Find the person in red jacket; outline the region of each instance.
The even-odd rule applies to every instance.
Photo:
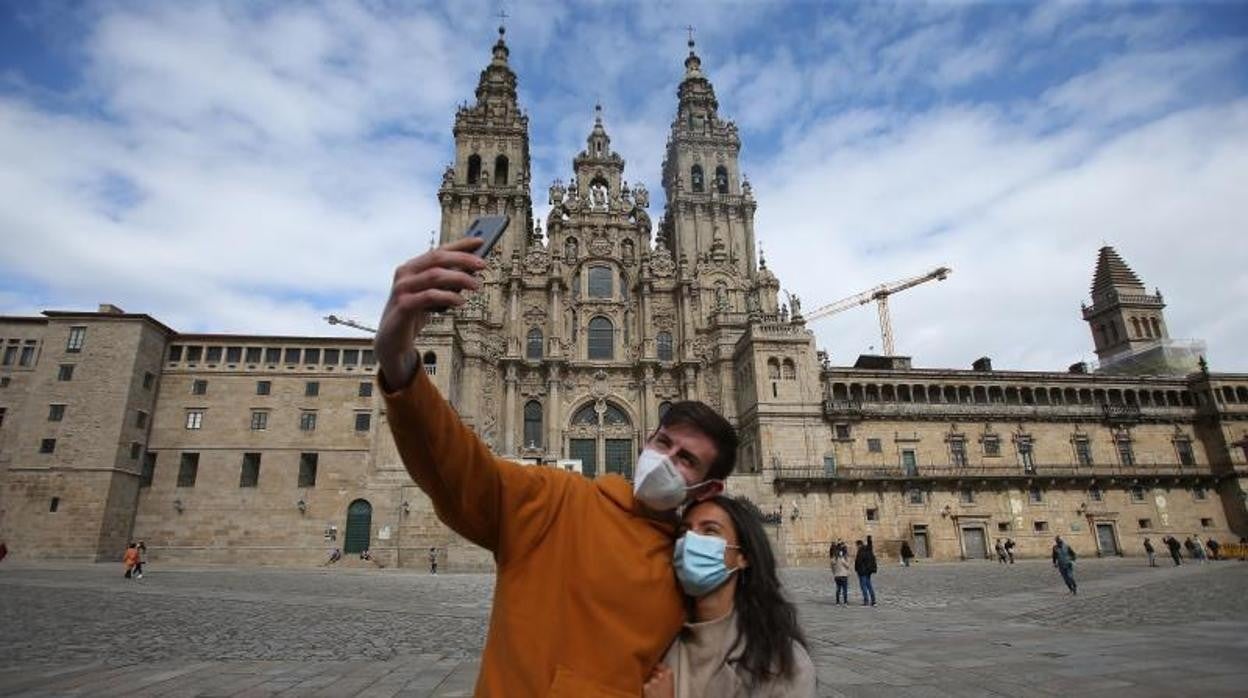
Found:
[[[402,460],[414,481],[429,495],[439,519],[463,537],[493,552],[497,570],[495,596],[475,694],[479,696],[639,696],[644,682],[683,623],[685,608],[671,564],[680,504],[717,495],[735,464],[737,440],[733,426],[704,403],[677,402],[665,413],[638,460],[632,484],[617,474],[591,480],[561,469],[523,466],[498,457],[462,422],[422,369],[414,344],[431,311],[464,304],[463,292],[481,288],[474,276],[486,263],[471,253],[481,240],[465,237],[410,260],[397,269],[374,343],[388,421]]]
[[[123,557],[124,577],[128,579],[132,578],[141,578],[141,572],[138,571],[140,562],[140,555],[135,543],[131,542],[128,547]]]

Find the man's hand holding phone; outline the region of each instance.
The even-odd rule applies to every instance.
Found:
[[[485,242],[477,237],[466,237],[446,244],[407,261],[396,269],[390,294],[383,312],[374,341],[375,354],[382,372],[384,386],[393,391],[408,385],[418,362],[412,342],[427,322],[429,313],[466,303],[462,291],[480,289],[481,283],[473,274],[485,268],[486,262],[474,252]]]

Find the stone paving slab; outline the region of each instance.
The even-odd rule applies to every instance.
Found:
[[[471,696],[493,593],[493,575],[430,575],[407,570],[311,570],[222,568],[150,568],[143,580],[122,580],[115,565],[16,565],[5,562],[0,575],[0,694],[29,696]],[[1028,560],[1009,567],[975,562],[884,568],[876,579],[880,607],[832,605],[832,582],[826,570],[786,569],[781,575],[798,608],[818,673],[820,696],[1099,696],[1244,695],[1248,682],[1248,564],[1235,563],[1149,568],[1132,559],[1079,561],[1080,595],[1068,595],[1050,564]]]

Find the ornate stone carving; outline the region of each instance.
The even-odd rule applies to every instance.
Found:
[[[524,263],[524,269],[526,274],[531,275],[544,275],[548,272],[550,264],[549,254],[543,250],[533,249],[526,256]]]
[[[650,260],[650,268],[655,277],[666,278],[673,276],[675,270],[675,266],[670,252],[666,247],[660,246],[654,252]]]
[[[675,321],[672,311],[667,309],[656,311],[652,316],[651,321],[654,327],[659,330],[669,331],[674,327]]]
[[[525,309],[523,316],[526,326],[542,326],[546,323],[547,311],[538,305],[532,305]]]
[[[589,250],[592,255],[603,257],[611,256],[613,247],[610,241],[603,237],[598,237],[590,242]]]
[[[639,182],[632,191],[634,201],[637,208],[644,209],[649,207],[649,201],[648,192],[644,184]]]

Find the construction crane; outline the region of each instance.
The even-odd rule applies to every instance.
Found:
[[[344,325],[375,334],[377,330],[374,328],[366,326],[348,318],[344,319],[331,314],[324,318],[325,321],[332,325]]]
[[[953,270],[946,266],[941,266],[928,273],[877,286],[868,290],[818,308],[806,316],[806,321],[812,321],[833,315],[841,312],[873,301],[877,303],[884,354],[890,356],[894,353],[893,335],[888,305],[889,296],[932,280],[945,280]]]

